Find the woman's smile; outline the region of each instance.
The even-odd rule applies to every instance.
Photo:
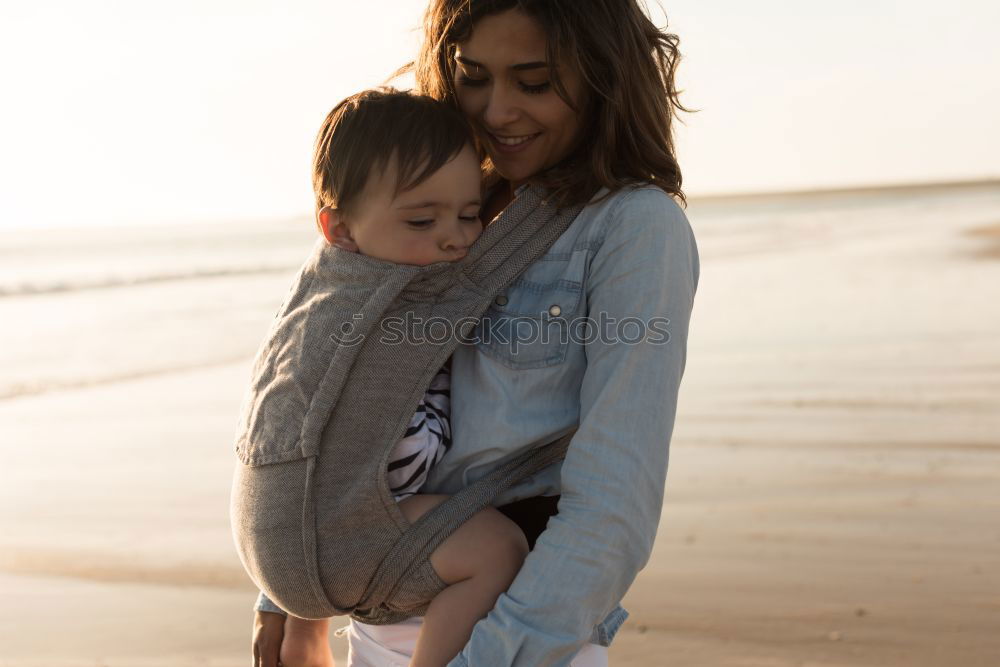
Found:
[[[525,134],[516,136],[499,134],[500,133],[487,132],[492,144],[492,148],[499,153],[504,154],[515,154],[523,151],[532,144],[534,139],[538,137],[542,133]]]

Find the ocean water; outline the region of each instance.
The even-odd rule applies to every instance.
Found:
[[[248,360],[253,355],[269,321],[285,295],[293,275],[316,241],[316,230],[306,218],[271,222],[1,232],[0,242],[0,401]],[[983,239],[962,236],[969,230],[1000,223],[1000,182],[979,185],[720,198],[691,201],[687,212],[697,236],[705,272],[716,262],[765,255],[781,256],[797,249],[844,247],[865,236],[864,252],[877,252],[881,238],[886,248],[908,243],[907,229],[937,228],[957,252],[981,250]]]
[[[5,232],[0,238],[0,400],[108,383],[235,361],[252,356],[270,318],[286,293],[291,278],[316,241],[316,232],[308,220],[263,223],[104,228]]]

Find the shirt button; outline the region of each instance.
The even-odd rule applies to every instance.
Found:
[[[555,317],[561,315],[561,307],[557,304],[551,306],[548,311],[551,316]]]
[[[508,298],[504,295],[500,295],[496,297],[495,302],[497,305],[502,306],[506,305],[508,302]]]

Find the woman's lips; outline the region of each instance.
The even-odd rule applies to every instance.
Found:
[[[526,149],[541,133],[537,133],[525,135],[498,135],[491,133],[487,133],[490,138],[490,143],[496,152],[502,154],[513,154],[518,153]]]

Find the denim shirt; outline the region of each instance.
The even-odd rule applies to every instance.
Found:
[[[566,666],[587,641],[607,646],[628,615],[619,603],[650,555],[662,507],[669,446],[686,356],[688,327],[699,276],[699,255],[694,235],[682,209],[662,189],[649,185],[622,189],[597,202],[608,191],[602,189],[547,252],[524,271],[491,305],[466,345],[459,345],[452,358],[452,447],[430,473],[422,492],[452,494],[483,476],[502,461],[532,443],[547,441],[578,425],[565,460],[516,485],[493,501],[497,506],[538,495],[561,495],[557,509],[514,581],[486,618],[477,623],[467,647],[448,665]],[[257,609],[273,610],[262,594]]]
[[[477,624],[468,645],[449,665],[567,665],[587,640],[607,646],[627,616],[619,603],[650,555],[662,508],[669,447],[686,356],[688,328],[699,277],[699,255],[694,235],[682,209],[662,189],[647,185],[622,189],[595,203],[607,190],[598,193],[551,248],[515,280],[488,309],[468,345],[460,345],[452,358],[452,448],[429,475],[424,493],[453,493],[483,476],[501,461],[532,442],[545,441],[578,424],[565,460],[518,484],[493,502],[500,505],[536,495],[561,495],[557,510],[507,592],[501,595],[491,613]]]

